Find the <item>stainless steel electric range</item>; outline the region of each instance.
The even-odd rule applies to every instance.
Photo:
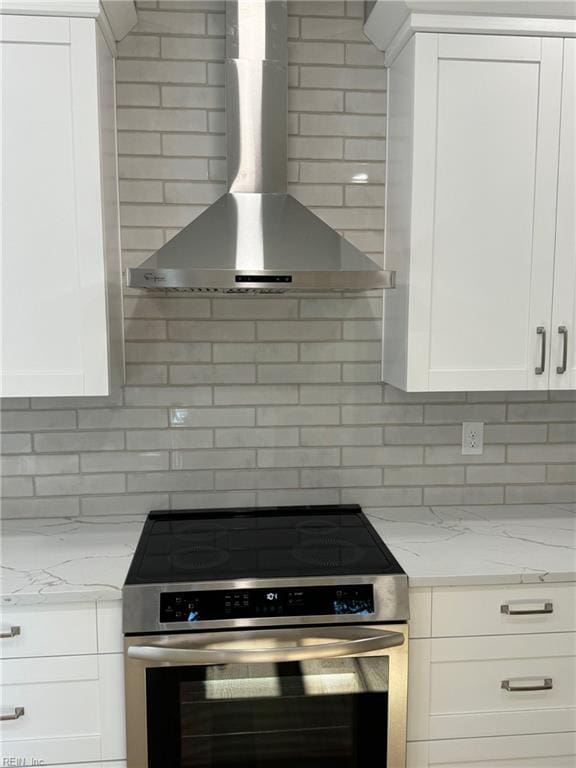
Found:
[[[290,768],[297,763],[306,768],[400,768],[405,765],[408,595],[407,577],[357,505],[240,509],[163,511],[149,513],[123,589],[128,751],[128,768]]]

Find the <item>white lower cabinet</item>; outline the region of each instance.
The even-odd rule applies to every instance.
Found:
[[[576,735],[572,732],[558,734],[541,734],[517,737],[511,737],[444,740],[408,744],[407,768],[468,768],[536,768],[574,768],[576,755]]]
[[[421,593],[413,603],[418,632],[411,632],[409,672],[408,768],[463,766],[507,768],[574,768],[576,763],[576,620],[574,613],[576,590],[572,584],[550,585],[541,584],[488,587],[433,588],[426,601]],[[423,622],[423,605],[430,617]],[[427,637],[423,633],[428,625],[430,630]]]
[[[125,737],[123,659],[117,617],[122,611],[118,600],[113,606],[97,610],[96,603],[38,606],[3,610],[2,621],[4,636],[0,641],[0,698],[3,715],[14,716],[0,723],[0,765],[65,765],[69,768],[82,765],[86,768],[125,768]]]

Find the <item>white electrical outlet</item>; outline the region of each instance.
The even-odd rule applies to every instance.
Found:
[[[462,455],[479,455],[483,454],[484,440],[484,426],[483,422],[463,422],[462,427]]]

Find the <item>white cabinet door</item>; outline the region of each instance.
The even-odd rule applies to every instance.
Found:
[[[0,41],[2,60],[2,371],[0,393],[5,396],[107,395],[110,390],[111,334],[108,309],[105,228],[102,200],[107,191],[102,182],[101,123],[102,88],[115,88],[109,77],[99,76],[98,26],[93,19],[20,16],[0,17]],[[107,235],[117,224],[107,213]],[[110,135],[102,137],[102,151],[110,147]],[[112,304],[117,313],[119,298],[112,296]]]
[[[552,353],[550,369],[550,386],[554,389],[576,389],[576,195],[575,191],[576,177],[576,39],[565,39],[564,45],[561,128],[560,139],[560,162],[559,167],[554,298],[552,328]]]
[[[398,269],[399,290],[387,292],[385,300],[383,379],[410,391],[535,389],[548,387],[554,259],[555,217],[563,40],[520,37],[440,34],[417,34],[390,69],[387,234],[387,266]]]

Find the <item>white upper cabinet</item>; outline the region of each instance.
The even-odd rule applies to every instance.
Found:
[[[4,15],[0,17],[0,43],[2,51],[2,313],[1,396],[29,396],[106,395],[123,382],[123,350],[116,147],[114,58],[95,18]]]
[[[562,98],[562,107],[558,190],[554,298],[551,330],[552,338],[552,355],[550,365],[550,387],[556,389],[576,389],[576,167],[576,39],[565,39],[564,44],[564,56]]]
[[[397,270],[398,288],[385,296],[383,379],[407,391],[505,390],[546,389],[557,384],[549,374],[558,359],[561,340],[552,324],[554,301],[554,275],[560,122],[563,109],[563,160],[564,212],[558,213],[558,227],[564,230],[563,244],[558,243],[557,266],[565,274],[556,281],[570,282],[564,309],[555,324],[574,327],[574,129],[573,84],[564,83],[565,104],[562,109],[563,39],[527,36],[415,33],[389,68],[389,108],[386,267]]]

